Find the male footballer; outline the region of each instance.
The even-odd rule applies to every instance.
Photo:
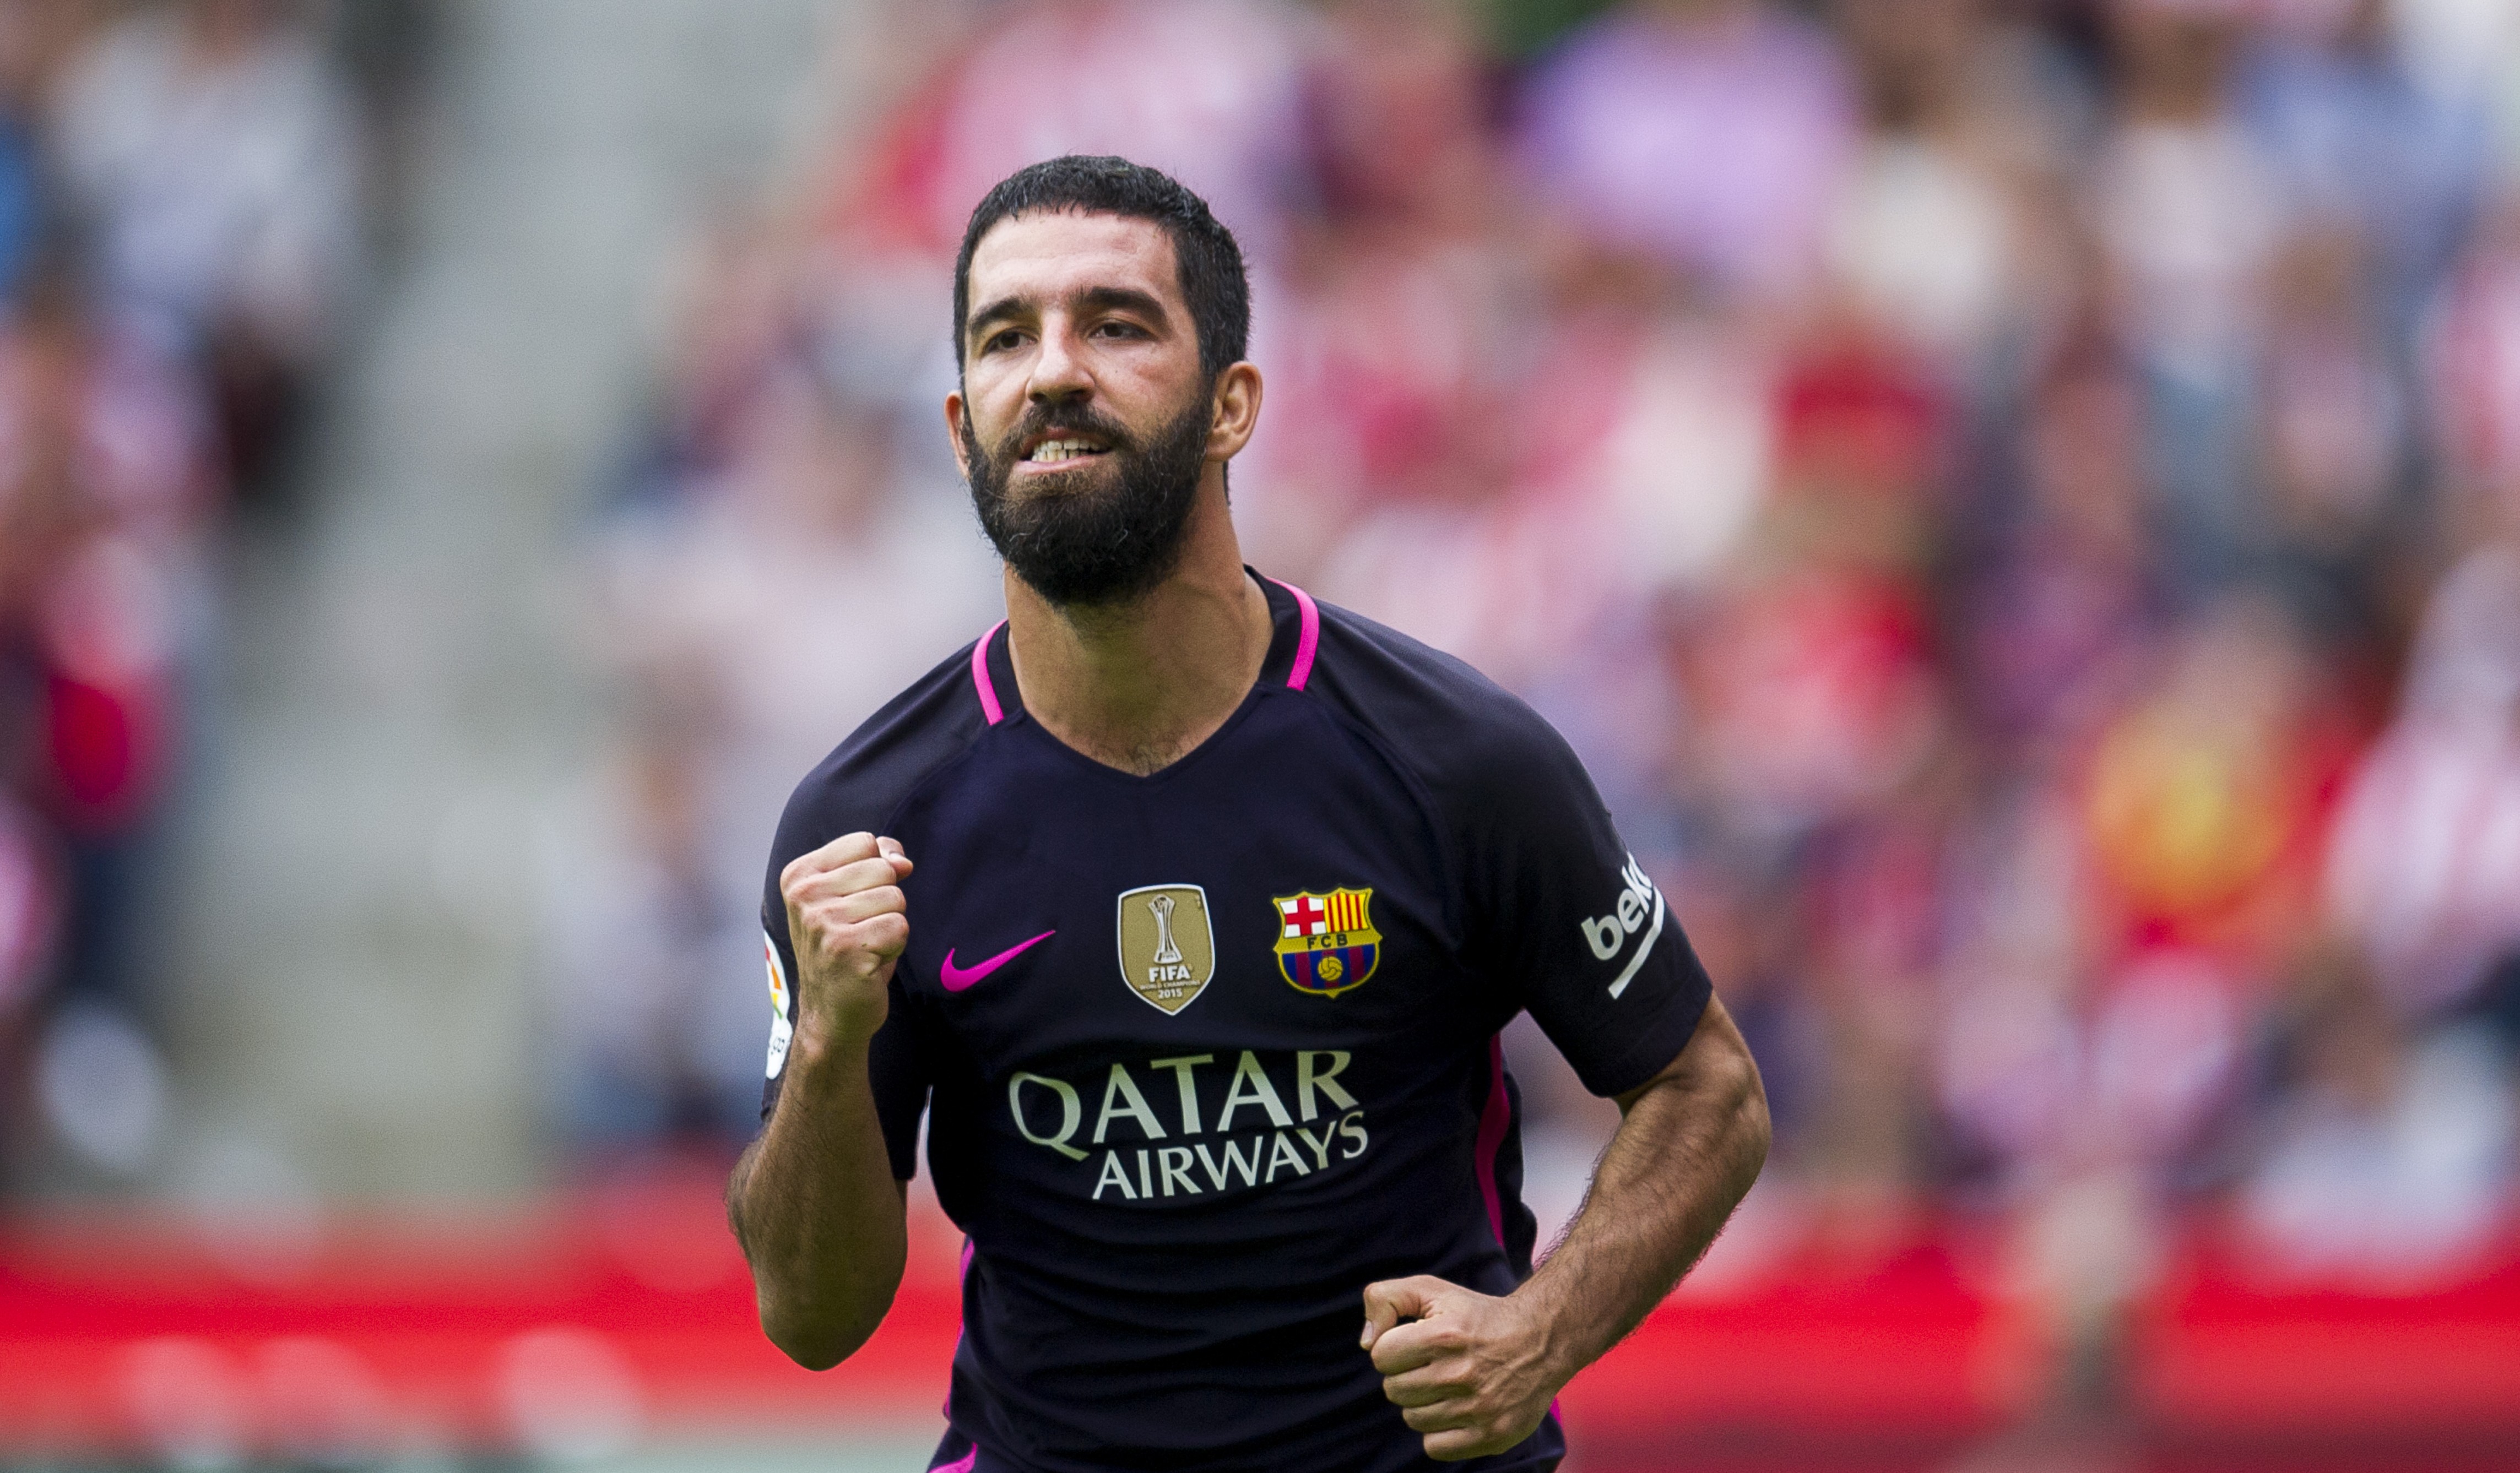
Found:
[[[1552,1398],[1640,1320],[1706,1248],[1762,1166],[1769,1126],[1757,1069],[1659,890],[1625,849],[1578,759],[1538,716],[1459,661],[1244,567],[1228,509],[1227,466],[1255,430],[1263,380],[1245,357],[1249,294],[1239,246],[1199,199],[1164,175],[1118,159],[1068,156],[1021,170],[979,203],[961,246],[954,300],[961,381],[943,409],[983,527],[1004,558],[1008,619],[890,702],[800,783],[778,829],[764,912],[774,1009],[763,1133],[739,1162],[728,1194],[769,1338],[810,1368],[839,1362],[877,1329],[899,1283],[922,1111],[937,1198],[966,1235],[962,1331],[936,1470],[1045,1473],[1112,1469],[1393,1470],[1466,1459],[1481,1469],[1552,1469],[1565,1451]],[[1520,1200],[1519,1105],[1497,1037],[1524,1009],[1623,1118],[1570,1229],[1535,1272],[1535,1220]]]

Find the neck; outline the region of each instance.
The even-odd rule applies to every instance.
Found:
[[[1244,571],[1227,506],[1220,465],[1212,465],[1203,480],[1177,569],[1158,586],[1130,603],[1102,606],[1060,606],[1048,602],[1010,570],[1004,575],[1012,653],[1025,710],[1057,738],[1100,763],[1142,775],[1157,771],[1187,754],[1223,727],[1257,679],[1272,638],[1267,597]]]

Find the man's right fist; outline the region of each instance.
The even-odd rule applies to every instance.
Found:
[[[788,863],[779,880],[798,973],[797,1040],[811,1053],[833,1042],[870,1039],[886,1017],[889,979],[909,937],[905,896],[898,883],[914,867],[898,841],[860,831],[844,835]]]

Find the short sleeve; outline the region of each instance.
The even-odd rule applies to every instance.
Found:
[[[863,831],[899,834],[916,846],[895,821],[912,794],[989,728],[972,691],[968,670],[972,647],[967,646],[876,712],[797,785],[781,817],[765,875],[761,915],[774,1004],[763,1102],[763,1120],[771,1118],[782,1093],[787,1057],[798,1018],[797,970],[779,879],[787,864],[842,834]],[[912,1004],[897,970],[890,987],[887,1020],[870,1044],[870,1077],[894,1174],[903,1181],[915,1177],[919,1125],[929,1095],[932,1021]]]
[[[1593,1093],[1608,1097],[1638,1088],[1662,1070],[1688,1044],[1711,996],[1711,983],[1660,889],[1627,849],[1589,776],[1564,740],[1538,716],[1517,706],[1489,742],[1463,795],[1469,800],[1461,819],[1471,941],[1507,995],[1528,1009]]]
[[[916,1176],[919,1127],[928,1096],[928,1076],[918,1042],[918,1025],[897,969],[891,984],[886,1021],[870,1043],[869,1077],[894,1178],[908,1181]],[[764,906],[763,926],[772,1009],[762,1111],[765,1124],[774,1112],[784,1086],[786,1062],[797,1018],[796,970],[777,877],[785,865],[784,847],[774,855]]]

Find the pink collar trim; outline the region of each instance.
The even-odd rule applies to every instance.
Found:
[[[989,647],[1008,621],[1002,620],[987,632],[974,646],[971,658],[971,675],[980,706],[988,724],[994,726],[1002,722],[1004,714],[988,666]]]
[[[1299,641],[1286,682],[1287,688],[1299,692],[1305,689],[1314,664],[1320,634],[1320,617],[1317,603],[1307,593],[1291,584],[1273,578],[1273,582],[1292,596],[1298,604],[1300,619]]]
[[[1315,661],[1320,636],[1320,616],[1317,603],[1307,593],[1291,584],[1274,578],[1269,580],[1286,591],[1297,602],[1300,623],[1298,644],[1286,682],[1288,690],[1304,691]],[[974,645],[971,656],[971,676],[977,698],[989,726],[1002,723],[1005,714],[989,670],[988,651],[999,632],[1007,627],[1007,621],[1000,620]]]

